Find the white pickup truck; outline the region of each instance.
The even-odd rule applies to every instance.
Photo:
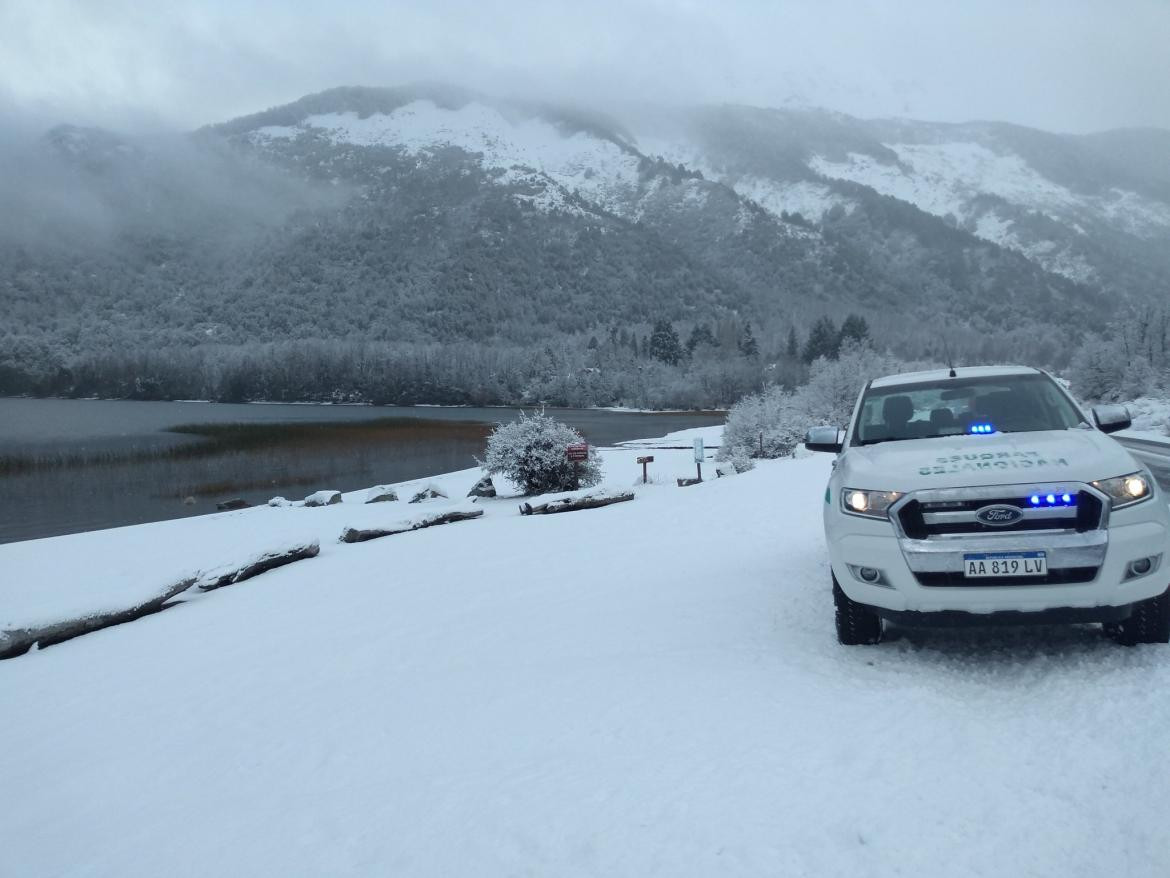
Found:
[[[806,448],[838,454],[825,496],[824,524],[832,570],[838,640],[844,644],[874,644],[882,638],[883,620],[904,624],[982,624],[1002,622],[1103,622],[1120,643],[1170,643],[1170,599],[1163,559],[1170,547],[1170,508],[1151,474],[1107,433],[1129,427],[1129,414],[1122,406],[1100,406],[1087,414],[1047,372],[1025,367],[977,367],[895,375],[871,380],[862,390],[848,428],[824,427],[809,431]]]

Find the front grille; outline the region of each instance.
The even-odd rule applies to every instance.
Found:
[[[941,501],[921,501],[913,499],[905,503],[898,512],[899,522],[906,537],[913,539],[925,539],[935,536],[962,534],[999,534],[1023,531],[1068,530],[1083,532],[1099,528],[1104,509],[1100,499],[1086,491],[1079,491],[1073,506],[1034,509],[1027,496],[987,497]],[[987,505],[1006,505],[1016,507],[1024,511],[1026,517],[1020,521],[1006,526],[987,525],[975,519],[975,511]]]
[[[1092,581],[1097,575],[1099,568],[1094,566],[1050,569],[1046,576],[1014,576],[991,578],[966,578],[962,572],[916,572],[915,575],[920,585],[928,587],[985,587],[1019,585],[1047,585],[1083,583]]]

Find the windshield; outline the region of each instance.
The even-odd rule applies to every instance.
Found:
[[[1071,429],[1085,423],[1077,409],[1052,379],[1041,373],[995,377],[942,379],[935,381],[869,389],[864,396],[855,426],[852,443],[859,446],[889,441],[999,432],[1022,432]]]

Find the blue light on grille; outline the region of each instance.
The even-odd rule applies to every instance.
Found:
[[[1074,506],[1076,503],[1076,496],[1066,492],[1059,494],[1049,494],[1045,495],[1033,494],[1027,499],[1032,507],[1058,506]]]
[[[968,428],[970,434],[989,434],[995,432],[993,425],[986,423],[974,423]]]

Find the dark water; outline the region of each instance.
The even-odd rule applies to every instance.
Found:
[[[517,409],[219,404],[213,403],[0,399],[0,543],[214,512],[218,501],[238,497],[257,504],[279,495],[297,499],[319,489],[351,490],[375,484],[397,482],[474,466],[493,424],[518,417]],[[576,427],[595,446],[722,422],[721,413],[632,413],[548,408],[548,413]]]

